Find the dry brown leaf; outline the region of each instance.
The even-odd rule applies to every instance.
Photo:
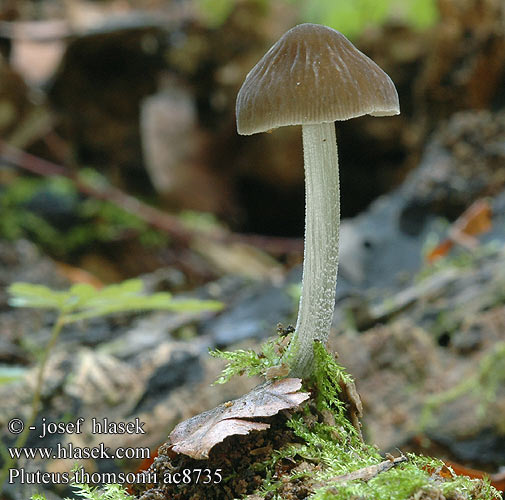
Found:
[[[449,233],[449,237],[444,240],[429,253],[426,258],[427,262],[431,263],[448,254],[456,242],[472,251],[478,245],[478,241],[475,237],[481,234],[489,231],[492,227],[492,208],[488,200],[484,199],[478,199],[468,208],[458,218],[451,226]]]
[[[231,402],[226,403],[218,407],[195,416],[177,425],[169,436],[169,440],[173,451],[187,455],[195,459],[206,459],[210,451],[216,444],[221,442],[228,436],[240,434],[244,435],[254,430],[265,430],[269,428],[269,424],[248,420],[249,418],[266,417],[273,416],[282,410],[296,408],[310,397],[309,393],[297,392],[301,387],[301,380],[297,378],[287,378],[280,380],[266,383],[258,386],[245,395]]]

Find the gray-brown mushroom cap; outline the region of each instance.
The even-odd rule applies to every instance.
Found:
[[[312,124],[344,120],[367,114],[378,116],[396,115],[400,112],[397,91],[390,77],[373,61],[353,46],[351,42],[337,31],[325,26],[306,23],[292,28],[279,39],[248,74],[238,94],[236,106],[237,128],[239,134],[248,135],[287,125]]]

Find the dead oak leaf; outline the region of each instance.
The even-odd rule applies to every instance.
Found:
[[[297,392],[301,387],[301,379],[295,378],[287,378],[280,380],[265,383],[256,387],[244,396],[213,409],[195,416],[177,425],[169,436],[169,441],[173,452],[185,454],[195,459],[206,459],[211,449],[227,437],[234,435],[244,435],[254,430],[260,431],[268,429],[270,425],[266,423],[248,420],[252,418],[273,416],[282,410],[296,408],[310,397],[310,393]]]

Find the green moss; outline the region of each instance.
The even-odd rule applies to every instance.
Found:
[[[263,496],[270,492],[273,500],[282,500],[287,477],[280,480],[273,474],[283,460],[288,459],[297,463],[305,462],[310,470],[294,469],[289,476],[289,482],[302,477],[312,488],[311,500],[345,500],[349,499],[406,500],[417,494],[425,493],[426,498],[441,498],[442,494],[446,499],[491,500],[500,498],[498,492],[487,482],[454,475],[440,460],[409,454],[407,461],[377,475],[369,480],[337,480],[336,477],[367,467],[377,465],[385,460],[376,448],[363,442],[348,417],[348,405],[344,400],[342,387],[352,383],[352,378],[345,370],[320,343],[314,345],[315,367],[313,378],[305,383],[314,396],[311,402],[286,423],[303,442],[288,445],[274,454],[269,462],[264,464],[266,477],[263,487],[258,493]],[[450,477],[442,477],[441,470],[446,471]]]
[[[75,496],[87,500],[134,500],[134,497],[129,494],[123,486],[115,484],[108,484],[101,488],[80,484],[75,484],[71,486],[73,487]],[[31,497],[31,500],[46,500],[45,495],[37,494]],[[67,498],[64,500],[71,500],[73,499]]]
[[[316,405],[319,410],[327,409],[334,410],[342,418],[345,412],[344,404],[339,396],[341,392],[342,385],[353,383],[353,379],[326,349],[321,343],[317,342],[314,345],[314,360],[315,366],[310,384],[316,389]]]
[[[289,337],[285,335],[281,325],[279,325],[278,330],[280,334],[277,338],[267,341],[261,346],[259,354],[251,349],[247,350],[221,351],[217,349],[208,352],[211,356],[229,361],[214,384],[222,384],[226,383],[232,378],[237,375],[245,375],[250,376],[265,375],[268,369],[272,367],[281,365],[281,359],[286,347]]]
[[[211,356],[229,361],[214,384],[222,384],[226,383],[232,378],[237,375],[241,375],[254,376],[264,374],[267,369],[276,362],[251,350],[221,351],[216,349],[209,352]],[[266,345],[262,347],[269,348]]]
[[[421,469],[411,466],[399,466],[380,474],[375,478],[367,482],[359,480],[350,481],[339,483],[321,488],[313,495],[311,496],[311,500],[338,500],[362,498],[378,500],[397,500],[406,499],[413,494],[429,483],[429,475]]]

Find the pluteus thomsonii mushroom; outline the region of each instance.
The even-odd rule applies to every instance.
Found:
[[[314,24],[301,24],[291,29],[278,40],[248,74],[238,94],[236,108],[238,134],[247,135],[267,131],[282,126],[302,124],[306,194],[305,246],[301,297],[296,328],[289,350],[292,375],[305,377],[311,373],[314,341],[327,342],[334,310],[338,260],[340,210],[338,160],[334,121],[345,120],[367,114],[378,116],[399,114],[399,103],[396,89],[390,77],[370,59],[353,46],[341,33],[328,27]]]

